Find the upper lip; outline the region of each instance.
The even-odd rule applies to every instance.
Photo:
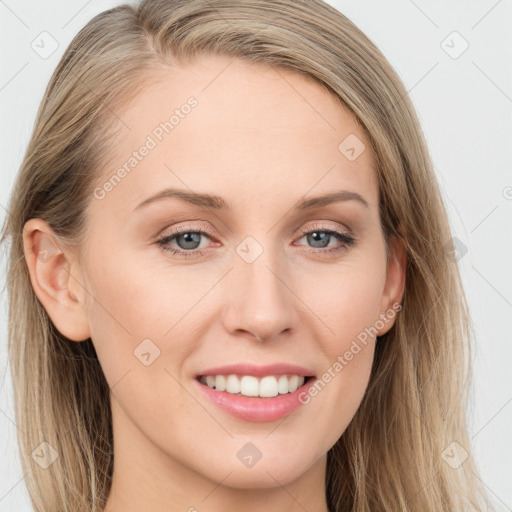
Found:
[[[307,377],[315,375],[313,370],[298,365],[286,363],[276,363],[263,366],[259,366],[247,363],[243,363],[241,364],[234,364],[217,367],[204,370],[196,374],[196,378],[201,376],[214,375],[228,375],[232,374],[243,375],[249,375],[259,377],[274,375],[282,375],[289,374]]]

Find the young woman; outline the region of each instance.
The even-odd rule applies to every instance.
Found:
[[[452,256],[449,223],[419,123],[404,86],[377,47],[343,15],[324,2],[280,0],[144,0],[139,6],[120,5],[93,18],[71,42],[48,85],[13,193],[2,237],[10,243],[8,286],[10,298],[9,343],[22,457],[28,489],[36,511],[291,511],[340,512],[411,511],[450,512],[490,510],[472,457],[465,412],[471,366],[468,312],[456,263]]]

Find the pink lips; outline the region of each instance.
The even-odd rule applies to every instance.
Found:
[[[257,377],[261,377],[269,375],[274,375],[295,374],[301,376],[314,376],[315,374],[313,370],[292,364],[284,363],[279,363],[263,366],[258,366],[246,363],[240,364],[228,365],[209,369],[196,374],[196,377],[211,375],[228,375],[232,374],[239,375],[251,375]]]
[[[285,363],[263,366],[256,366],[249,364],[241,364],[224,366],[210,369],[198,373],[194,382],[207,397],[221,409],[236,417],[247,421],[258,422],[268,422],[277,420],[289,414],[304,404],[299,401],[299,395],[307,392],[310,386],[314,385],[316,378],[307,379],[303,385],[293,392],[273,397],[251,397],[241,396],[213,389],[199,381],[200,376],[213,375],[228,375],[233,374],[241,376],[248,375],[259,377],[270,375],[276,375],[293,374],[306,377],[315,375],[312,370],[302,367]]]

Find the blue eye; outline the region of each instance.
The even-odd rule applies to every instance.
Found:
[[[186,226],[178,228],[171,233],[159,239],[156,243],[161,249],[165,251],[183,258],[198,257],[203,255],[203,251],[199,248],[202,237],[212,238],[209,232],[201,230],[195,230],[190,227]],[[311,229],[302,231],[301,238],[307,237],[308,243],[318,244],[317,247],[309,247],[307,252],[323,255],[330,254],[344,250],[354,245],[356,241],[352,235],[344,232],[330,229],[326,229],[316,226]],[[339,243],[333,247],[329,247],[329,242],[336,239]],[[170,243],[175,242],[179,247],[177,248]]]
[[[209,233],[199,230],[193,230],[191,227],[184,227],[178,228],[170,234],[165,236],[157,241],[157,243],[162,250],[170,252],[174,254],[185,258],[189,257],[202,255],[202,251],[198,249],[198,244],[200,244],[200,237],[203,235],[210,239]],[[173,240],[179,241],[182,248],[176,248],[169,244]]]
[[[329,254],[343,250],[355,245],[356,240],[352,235],[340,231],[328,229],[323,229],[320,227],[315,227],[314,229],[304,230],[302,233],[302,237],[307,237],[308,243],[318,243],[319,246],[310,248],[308,252],[312,252],[324,254]],[[340,244],[322,251],[323,247],[328,247],[329,242],[334,239],[338,241]]]

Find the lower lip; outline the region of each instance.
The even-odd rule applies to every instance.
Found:
[[[238,418],[248,421],[255,422],[268,422],[277,420],[289,414],[304,404],[299,401],[299,395],[307,394],[308,390],[315,382],[317,378],[310,378],[306,383],[293,392],[272,397],[252,397],[240,396],[216,390],[211,388],[195,379],[196,384],[200,387],[201,391],[213,402],[223,410]]]

